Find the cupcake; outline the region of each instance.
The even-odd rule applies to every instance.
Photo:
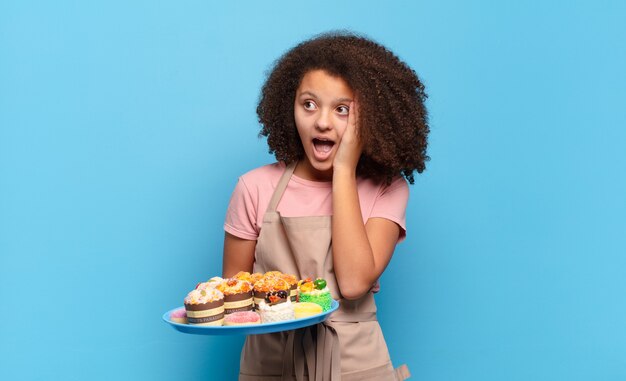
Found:
[[[315,303],[321,306],[324,312],[330,310],[332,301],[332,298],[329,290],[327,286],[327,282],[321,278],[317,278],[314,282],[309,279],[300,281],[298,286],[299,294],[299,302],[310,302]]]
[[[255,309],[266,297],[268,292],[277,291],[285,291],[289,295],[291,286],[288,281],[282,278],[282,273],[278,272],[271,272],[266,274],[254,284],[254,297]]]
[[[282,274],[281,278],[288,282],[290,286],[290,299],[292,302],[296,302],[298,293],[297,288],[298,281],[297,279],[294,275],[288,274]]]
[[[265,298],[260,303],[258,306],[258,311],[261,317],[261,321],[264,323],[268,323],[291,320],[295,319],[295,315],[293,305],[290,300],[288,291],[284,290],[278,291],[268,291]]]
[[[309,302],[298,302],[293,304],[294,309],[295,319],[298,319],[308,317],[322,313],[323,311],[322,307],[318,304]]]
[[[185,297],[184,302],[188,324],[196,325],[222,326],[224,315],[224,296],[222,292],[212,288],[207,288],[202,290],[194,289]]]
[[[257,312],[251,311],[239,311],[226,315],[224,321],[224,326],[234,326],[245,325],[260,324],[261,320],[260,316]]]
[[[251,279],[251,282],[253,285],[263,277],[263,274],[259,273],[254,273],[250,275]]]
[[[224,281],[224,279],[216,276],[210,279],[206,282],[198,283],[196,287],[196,289],[200,290],[208,288],[216,288],[217,286],[218,285]]]
[[[241,280],[247,281],[253,284],[254,283],[252,280],[251,274],[248,272],[243,271],[239,271],[238,273],[233,276],[233,278]]]
[[[253,309],[253,290],[250,282],[234,278],[230,278],[221,283],[217,286],[217,290],[221,291],[224,295],[224,302],[225,314],[228,314],[241,311],[249,311]]]

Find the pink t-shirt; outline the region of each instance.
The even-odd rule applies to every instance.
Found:
[[[274,163],[257,168],[241,176],[232,195],[227,211],[224,227],[225,231],[239,238],[250,240],[257,240],[262,226],[263,217],[279,180],[285,168],[284,163]],[[386,186],[368,179],[357,179],[357,188],[363,220],[365,224],[369,218],[382,217],[397,223],[401,229],[399,241],[405,237],[406,233],[405,213],[409,194],[408,185],[402,177],[397,177],[390,185]],[[287,187],[277,207],[277,211],[284,217],[319,216],[332,216],[332,182],[319,182],[308,180],[292,175]]]

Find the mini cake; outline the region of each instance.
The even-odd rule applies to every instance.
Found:
[[[296,319],[304,318],[322,313],[323,311],[322,307],[318,304],[310,302],[299,302],[293,304],[295,316]]]
[[[185,308],[181,308],[174,310],[170,315],[170,321],[181,324],[187,324],[187,317],[186,313]]]
[[[322,307],[324,312],[328,311],[331,307],[332,299],[330,292],[327,286],[327,282],[321,278],[317,278],[314,282],[309,279],[303,280],[299,282],[299,302],[310,302],[318,304]]]
[[[250,274],[249,272],[241,271],[236,274],[232,277],[234,278],[247,281],[254,285],[257,281],[263,277],[263,274],[259,273],[254,273]]]
[[[233,276],[233,278],[241,280],[247,281],[253,284],[254,283],[252,280],[251,274],[248,272],[243,271],[239,271],[238,273]]]
[[[282,274],[279,272],[271,272],[266,274],[254,284],[254,299],[255,307],[259,305],[266,297],[268,292],[275,291],[286,291],[289,295],[290,286],[289,282],[282,278]],[[276,273],[281,274],[276,276]]]
[[[254,273],[252,274],[251,275],[251,282],[253,285],[263,277],[263,274],[259,273]]]
[[[208,288],[216,288],[220,283],[224,282],[224,279],[216,276],[210,279],[206,282],[198,283],[196,287],[196,289],[200,290]]]
[[[227,315],[231,313],[242,311],[249,311],[253,309],[253,290],[250,282],[234,278],[230,278],[221,283],[217,286],[217,290],[221,291],[224,295],[224,304],[225,314]]]
[[[295,319],[295,316],[293,306],[289,297],[288,291],[284,290],[278,291],[268,291],[264,300],[262,300],[258,306],[258,311],[261,317],[262,323],[267,323],[291,320]]]
[[[292,302],[296,302],[298,293],[297,287],[298,281],[296,277],[296,276],[289,274],[282,274],[281,278],[288,282],[290,286],[290,298]]]
[[[225,311],[224,306],[224,296],[222,292],[212,288],[207,288],[202,290],[194,289],[185,297],[184,302],[188,324],[201,325],[220,326],[222,325]]]
[[[253,311],[239,311],[226,315],[224,321],[224,326],[234,326],[245,325],[260,324],[261,322],[260,315]]]

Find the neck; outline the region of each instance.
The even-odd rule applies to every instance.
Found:
[[[333,171],[332,167],[326,171],[320,171],[316,169],[305,159],[300,159],[294,171],[294,175],[306,180],[322,182],[328,182],[332,181],[333,175]]]

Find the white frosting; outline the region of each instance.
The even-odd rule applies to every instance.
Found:
[[[258,305],[259,313],[261,317],[263,323],[291,320],[295,319],[295,315],[293,305],[289,299],[285,302],[273,305],[268,305],[264,300]]]
[[[201,290],[209,288],[216,288],[220,283],[224,282],[224,279],[216,276],[210,279],[206,282],[200,283],[197,287],[198,290]]]
[[[224,298],[224,295],[218,290],[211,288],[204,289],[195,289],[188,293],[184,300],[184,304],[203,304],[209,302],[216,301]]]

